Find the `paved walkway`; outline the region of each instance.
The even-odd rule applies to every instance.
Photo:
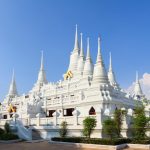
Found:
[[[0,142],[0,150],[104,150],[102,149],[92,149],[90,148],[91,149],[85,148],[87,149],[83,148],[77,148],[76,146],[70,145],[62,145],[64,146],[57,144],[59,145],[55,144],[51,144],[46,141],[44,142],[34,143],[30,143],[22,142],[11,144],[1,144]]]

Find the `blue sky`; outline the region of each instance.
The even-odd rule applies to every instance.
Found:
[[[132,83],[135,78],[135,70],[139,71],[140,77],[144,73],[150,71],[150,60],[149,62],[150,53],[150,1],[146,0],[12,0],[0,0],[0,99],[2,99],[7,93],[11,79],[13,67],[15,71],[18,90],[20,94],[25,93],[30,90],[36,81],[40,65],[40,60],[41,50],[45,51],[44,52],[45,68],[48,81],[56,81],[62,78],[62,74],[66,72],[69,62],[69,57],[74,45],[74,40],[75,24],[78,24],[79,32],[83,32],[84,42],[84,50],[86,50],[86,38],[90,37],[91,54],[94,62],[95,62],[97,51],[97,38],[100,33],[102,40],[102,51],[105,65],[108,69],[109,57],[109,52],[112,51],[113,63],[113,67],[118,81],[123,88],[127,87]]]

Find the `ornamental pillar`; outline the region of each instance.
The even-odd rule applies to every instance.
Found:
[[[58,114],[56,110],[53,114],[54,121],[54,125],[57,126],[57,120]]]
[[[31,115],[29,113],[27,116],[27,125],[30,126],[31,124]]]
[[[78,111],[75,107],[75,109],[72,113],[74,117],[74,125],[77,126],[78,124]]]
[[[102,128],[102,110],[100,109],[96,111],[96,117],[97,123],[97,127]]]
[[[36,115],[37,119],[37,126],[40,126],[40,122],[41,114],[39,113]]]

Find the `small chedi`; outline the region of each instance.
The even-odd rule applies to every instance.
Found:
[[[96,127],[91,137],[103,137],[102,130],[102,124],[103,120],[107,117],[112,117],[113,113],[115,109],[123,109],[127,111],[127,115],[123,122],[123,128],[122,135],[127,138],[128,134],[128,128],[130,128],[130,119],[132,115],[132,111],[137,104],[141,104],[143,99],[145,99],[144,95],[141,89],[140,83],[138,77],[138,73],[136,76],[135,89],[133,94],[126,93],[119,85],[116,80],[114,70],[113,72],[111,53],[110,55],[109,70],[107,71],[105,67],[101,51],[101,44],[100,37],[98,37],[98,49],[96,61],[94,65],[90,53],[90,42],[88,37],[87,42],[87,50],[86,57],[84,54],[82,38],[82,34],[81,33],[80,46],[79,46],[77,26],[76,25],[75,40],[74,47],[71,53],[69,66],[66,72],[63,76],[63,79],[55,83],[49,82],[47,81],[44,67],[43,52],[41,58],[41,64],[39,72],[37,81],[33,87],[31,91],[26,94],[18,95],[15,79],[14,72],[13,75],[8,94],[2,102],[0,108],[0,126],[4,125],[6,121],[8,122],[12,120],[17,116],[18,123],[21,128],[21,132],[27,132],[24,134],[30,134],[23,129],[24,126],[34,127],[35,130],[38,130],[43,138],[47,138],[59,135],[58,129],[62,121],[66,121],[68,125],[68,134],[71,136],[81,136],[81,131],[83,128],[83,121],[86,117],[91,116],[96,118],[97,122]]]

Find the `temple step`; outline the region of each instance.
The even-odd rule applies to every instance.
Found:
[[[38,140],[42,139],[42,138],[39,131],[34,129],[32,131],[32,140]]]

